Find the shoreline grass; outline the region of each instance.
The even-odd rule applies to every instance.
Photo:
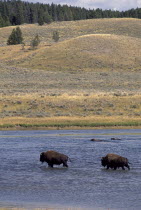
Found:
[[[11,118],[3,119],[3,124],[1,121],[0,124],[0,130],[13,130],[34,129],[48,129],[46,130],[53,129],[90,129],[109,128],[121,128],[125,127],[130,128],[141,128],[141,120],[140,118],[136,118],[122,117],[124,118],[115,117],[115,119],[112,118],[114,117],[84,117],[86,118],[78,117],[80,118],[75,117],[68,119],[70,118],[64,117],[59,117],[57,118],[45,118],[38,120],[40,119],[34,118],[36,119],[16,118]]]

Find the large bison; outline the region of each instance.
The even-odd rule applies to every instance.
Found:
[[[124,170],[125,170],[124,166],[125,167],[129,168],[127,169],[130,170],[130,168],[128,164],[129,164],[128,159],[124,157],[120,156],[116,154],[108,154],[104,157],[102,157],[101,162],[102,166],[105,166],[103,167],[107,166],[107,169],[111,168],[115,170],[118,168],[120,168],[120,167]]]
[[[53,168],[53,165],[58,165],[63,164],[63,167],[68,167],[67,162],[69,158],[67,158],[69,157],[65,155],[57,152],[55,151],[50,151],[52,150],[46,152],[42,152],[40,155],[40,160],[43,164],[43,162],[47,162],[49,164],[47,165]]]

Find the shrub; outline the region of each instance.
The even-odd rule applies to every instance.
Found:
[[[60,37],[59,36],[59,32],[58,31],[54,31],[53,33],[53,37],[52,37],[55,42],[57,42],[58,41]]]
[[[40,37],[39,39],[38,33],[32,41],[31,41],[30,45],[32,49],[34,49],[38,46],[40,42]]]

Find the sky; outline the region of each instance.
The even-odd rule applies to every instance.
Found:
[[[61,5],[65,4],[74,6],[83,7],[87,9],[94,9],[99,8],[104,10],[106,9],[110,9],[114,10],[123,11],[130,9],[139,7],[140,9],[141,7],[141,0],[28,0],[26,1],[34,2],[38,2],[47,4],[51,4],[53,2],[55,4],[61,4]]]

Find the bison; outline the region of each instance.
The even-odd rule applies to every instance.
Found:
[[[130,170],[130,168],[128,164],[129,164],[128,159],[124,157],[120,156],[116,154],[108,154],[104,157],[102,157],[101,162],[102,166],[105,166],[103,167],[107,166],[107,169],[111,168],[115,170],[118,168],[120,168],[120,167],[124,170],[125,170],[124,166],[125,167],[129,168],[127,169]]]
[[[92,140],[91,138],[91,141],[96,142],[101,142],[103,140],[93,138]]]
[[[55,151],[50,151],[52,150],[46,152],[42,152],[40,155],[40,160],[43,164],[43,162],[47,162],[49,164],[47,165],[53,168],[53,165],[58,165],[63,164],[63,167],[68,167],[67,162],[69,160],[70,160],[68,156],[65,155]]]
[[[111,140],[120,140],[122,139],[118,138],[112,137]]]

